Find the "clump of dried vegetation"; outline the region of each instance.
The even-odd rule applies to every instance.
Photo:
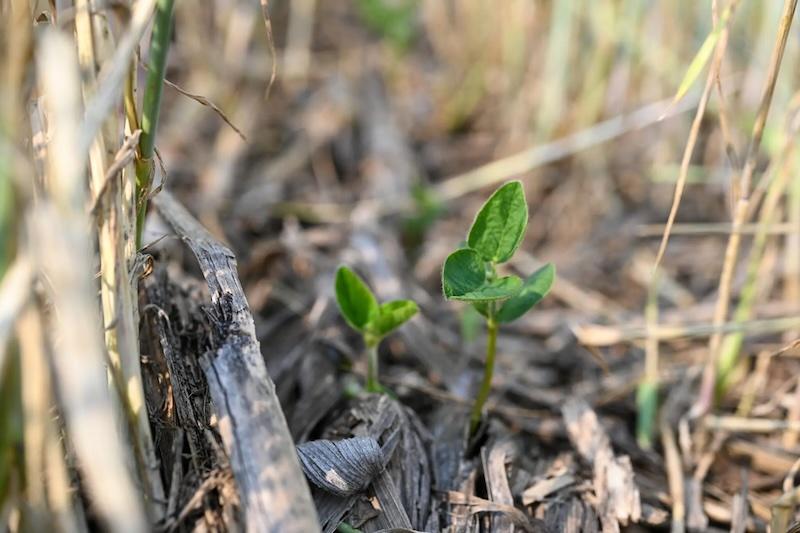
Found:
[[[797,142],[800,109],[795,0],[760,2],[733,0],[695,1],[363,0],[59,1],[0,0],[0,530],[19,531],[599,531],[785,531],[796,521],[800,462],[800,190]],[[512,275],[560,272],[536,313],[516,315],[497,337],[497,305],[460,306],[441,297],[441,268],[492,191],[508,181],[531,215],[502,258],[482,257],[493,268],[458,297],[496,281],[493,267],[501,258]],[[334,279],[341,263],[362,274],[339,274],[365,305],[337,309]],[[460,255],[480,253],[480,245],[468,241]]]

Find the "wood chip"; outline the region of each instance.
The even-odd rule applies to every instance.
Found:
[[[246,531],[313,531],[319,527],[313,502],[296,454],[286,421],[260,351],[251,314],[237,275],[236,262],[232,252],[218,242],[165,190],[152,200],[160,213],[196,256],[211,293],[211,309],[217,330],[213,337],[215,348],[204,357],[204,369],[214,403],[219,415],[219,428],[239,488],[247,522]]]
[[[609,438],[593,410],[582,400],[572,398],[562,406],[562,414],[566,425],[570,440],[583,459],[593,467],[594,477],[593,482],[596,499],[595,508],[600,518],[604,533],[621,531],[619,527],[638,522],[641,515],[641,506],[639,492],[634,480],[633,470],[629,457],[614,455]]]
[[[515,452],[514,443],[510,440],[504,440],[485,448],[481,452],[485,480],[490,499],[494,502],[506,505],[513,506],[514,502],[509,485],[506,469],[506,463],[510,461]],[[492,518],[492,533],[513,533],[514,528],[512,521],[506,516],[501,514]]]
[[[331,493],[341,496],[350,496],[364,490],[383,469],[384,459],[378,442],[373,437],[357,437],[338,441],[318,440],[298,445],[297,450],[306,477],[316,486]]]

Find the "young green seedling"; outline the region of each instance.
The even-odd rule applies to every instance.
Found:
[[[336,273],[335,286],[336,300],[342,315],[350,326],[361,334],[367,349],[367,360],[368,364],[366,388],[370,392],[381,392],[382,388],[378,379],[378,345],[383,338],[415,315],[418,310],[417,304],[410,300],[395,300],[380,305],[375,296],[363,280],[355,273],[345,266],[340,266]]]
[[[474,435],[480,423],[483,408],[490,391],[495,359],[497,333],[499,324],[512,322],[534,307],[549,291],[555,279],[555,267],[551,264],[545,265],[523,281],[517,276],[499,276],[496,269],[497,265],[508,261],[518,248],[525,234],[528,217],[528,209],[522,185],[519,181],[513,181],[505,184],[495,191],[478,213],[469,232],[466,246],[451,253],[445,261],[442,273],[442,285],[445,298],[449,300],[459,300],[469,302],[486,320],[488,337],[484,373],[480,388],[472,409],[470,419],[470,435]]]

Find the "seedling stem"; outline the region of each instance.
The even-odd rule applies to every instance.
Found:
[[[470,436],[475,434],[481,421],[483,409],[490,393],[496,354],[496,342],[498,329],[498,325],[494,318],[487,319],[487,343],[486,358],[483,377],[480,388],[471,412],[470,423]]]
[[[368,367],[367,371],[366,388],[369,393],[378,393],[382,390],[379,382],[378,373],[378,350],[377,343],[371,343],[367,345],[367,359]]]
[[[142,234],[143,230],[154,167],[153,162],[155,151],[155,138],[159,117],[162,92],[167,60],[167,56],[172,28],[174,0],[158,0],[156,7],[156,11],[151,40],[149,58],[149,68],[143,100],[139,157],[136,162],[136,242],[137,248],[141,247]]]
[[[474,437],[480,424],[484,407],[490,392],[496,355],[496,342],[499,324],[512,322],[530,310],[549,292],[555,277],[555,270],[552,264],[545,265],[523,281],[517,276],[498,276],[497,265],[509,261],[522,242],[528,219],[528,209],[522,185],[519,181],[512,181],[498,188],[478,213],[469,231],[466,245],[450,254],[445,261],[442,271],[442,286],[445,299],[464,301],[471,304],[476,311],[487,320],[487,350],[482,381],[470,415],[469,430],[470,437]]]

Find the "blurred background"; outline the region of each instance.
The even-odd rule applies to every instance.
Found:
[[[435,288],[439,260],[465,228],[463,214],[472,214],[489,191],[506,179],[523,178],[531,205],[531,224],[524,250],[558,264],[561,276],[597,290],[620,307],[639,313],[644,305],[648,275],[671,204],[682,157],[710,60],[692,74],[688,68],[713,29],[711,6],[704,3],[624,1],[586,5],[579,2],[441,2],[373,0],[318,2],[270,2],[278,76],[265,99],[273,62],[258,6],[251,3],[177,4],[175,41],[169,61],[168,78],[216,103],[247,138],[246,144],[210,110],[167,88],[159,145],[171,188],[181,191],[217,236],[226,238],[245,261],[252,253],[251,240],[280,230],[287,218],[307,227],[337,227],[353,223],[354,208],[364,204],[368,218],[399,232],[419,280]],[[761,99],[782,7],[779,2],[742,2],[731,18],[726,52],[719,70],[720,93],[713,89],[688,166],[678,224],[717,224],[678,228],[663,267],[683,290],[671,295],[677,304],[714,298],[733,207],[731,183],[737,170],[725,150],[728,142],[740,161],[744,159]],[[789,39],[757,162],[756,184],[770,160],[784,146],[794,90],[796,39]],[[692,84],[677,104],[668,105],[688,75]],[[726,129],[719,126],[722,110],[727,118]]]

